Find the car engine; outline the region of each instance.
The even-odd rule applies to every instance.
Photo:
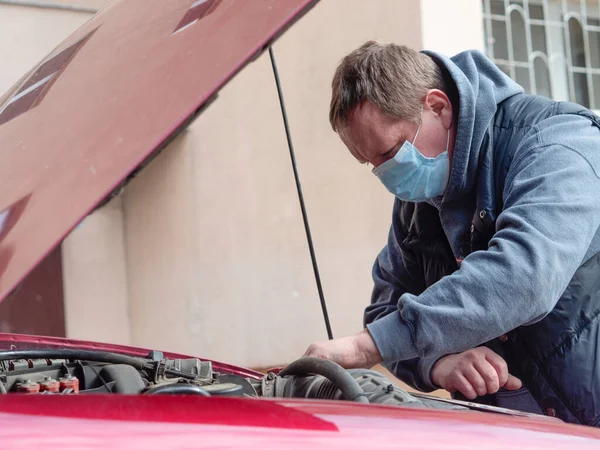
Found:
[[[213,370],[212,362],[196,358],[182,359],[168,359],[160,352],[153,351],[145,359],[112,352],[70,349],[44,349],[40,350],[20,350],[0,351],[0,394],[76,395],[81,394],[179,395],[232,396],[256,398],[297,398],[343,400],[410,407],[453,409],[468,409],[467,407],[431,398],[418,398],[395,386],[392,382],[376,371],[359,369],[347,370],[333,362],[314,358],[303,358],[289,365],[279,373],[271,372],[259,380],[230,373],[220,373]]]

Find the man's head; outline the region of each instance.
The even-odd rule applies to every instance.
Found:
[[[405,142],[414,143],[422,155],[428,158],[434,158],[445,152],[448,143],[448,153],[452,155],[454,139],[452,104],[447,94],[443,75],[439,67],[429,56],[406,47],[393,44],[382,44],[370,41],[345,57],[336,70],[332,84],[332,97],[330,107],[330,123],[354,157],[361,163],[369,163],[376,167],[393,158]]]

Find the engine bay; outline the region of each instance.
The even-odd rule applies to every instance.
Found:
[[[105,394],[227,396],[254,398],[298,398],[328,400],[339,400],[406,407],[464,410],[476,409],[500,413],[514,413],[508,410],[407,392],[401,389],[379,372],[365,369],[345,369],[333,362],[315,358],[302,358],[290,364],[280,372],[269,372],[259,379],[214,370],[212,362],[196,358],[174,359],[167,358],[160,352],[152,351],[145,358],[104,351],[55,348],[36,350],[0,350],[0,394],[51,395],[84,395]]]
[[[152,351],[145,359],[111,352],[69,349],[44,349],[40,350],[0,351],[0,394],[70,395],[85,394],[173,395],[232,396],[255,398],[303,398],[357,401],[364,403],[377,403],[407,406],[465,409],[465,407],[432,401],[425,402],[400,389],[378,372],[367,370],[346,370],[329,361],[306,358],[291,364],[281,373],[269,373],[259,380],[230,373],[217,372],[210,361],[203,361],[197,358],[181,359],[168,359],[160,352]]]
[[[5,394],[17,393],[49,395],[96,394],[143,394],[147,395],[160,394],[221,395],[253,395],[254,391],[244,378],[229,374],[220,374],[213,371],[211,362],[196,358],[182,359],[169,359],[164,357],[162,353],[153,351],[145,358],[134,357],[112,352],[63,349],[47,349],[43,350],[0,351],[0,393]]]

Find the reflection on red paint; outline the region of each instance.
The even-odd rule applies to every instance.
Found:
[[[24,401],[18,396],[5,396],[0,399],[0,412],[36,416],[140,422],[187,423],[194,423],[235,426],[246,426],[301,430],[338,431],[337,425],[309,412],[305,412],[283,406],[274,401],[265,401],[223,397],[202,398],[189,396],[183,400],[174,396],[82,395],[81,396],[33,396]]]
[[[8,99],[4,105],[0,106],[0,126],[15,118],[40,104],[54,82],[89,38],[96,31],[94,30],[87,35],[82,39],[66,49],[62,51],[45,62],[34,71],[32,76],[28,78],[18,90]]]
[[[11,205],[0,211],[0,243],[3,239],[14,226],[25,209],[32,195],[30,194],[15,202]]]
[[[6,269],[15,252],[13,247],[2,245],[2,241],[10,231],[16,224],[26,208],[31,197],[31,193],[1,211],[0,212],[0,278]]]
[[[196,23],[201,19],[213,12],[221,1],[222,0],[196,0],[192,5],[186,14],[178,25],[173,34],[180,32]]]

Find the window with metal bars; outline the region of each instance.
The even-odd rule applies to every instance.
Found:
[[[486,50],[489,57],[507,74],[525,88],[526,92],[550,97],[556,100],[565,100],[577,102],[591,109],[600,110],[600,0],[482,0]]]

